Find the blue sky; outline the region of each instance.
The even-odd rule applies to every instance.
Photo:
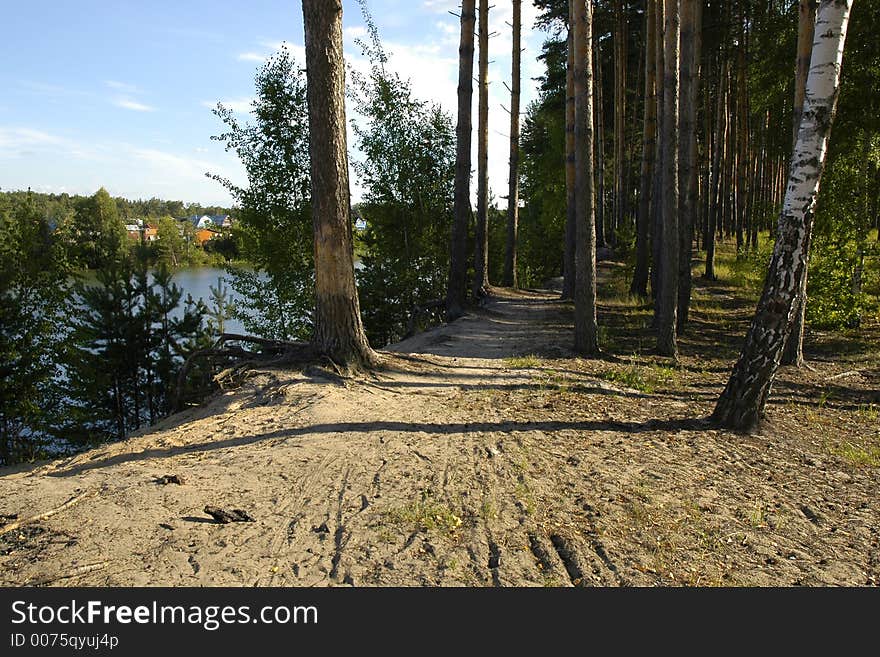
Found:
[[[220,185],[204,176],[206,171],[222,174],[239,183],[245,183],[242,167],[211,138],[222,126],[210,110],[219,100],[246,116],[254,88],[253,79],[264,58],[286,41],[302,62],[303,32],[301,2],[273,0],[76,0],[31,0],[4,3],[4,27],[0,50],[0,188],[90,194],[103,185],[113,195],[140,198],[154,197],[226,205],[232,201]],[[454,116],[456,106],[458,19],[447,12],[459,9],[457,0],[367,0],[394,69],[411,80],[416,97],[438,101]],[[500,104],[509,105],[508,92],[501,83],[510,77],[510,8],[507,2],[496,0],[489,27],[499,33],[490,43],[490,186],[499,198],[507,192],[508,117]],[[535,11],[528,0],[524,1],[523,109],[534,96],[541,65],[535,61],[545,34],[530,31]],[[364,33],[360,10],[355,0],[345,0],[343,21],[347,62],[362,65],[354,39]],[[362,191],[353,178],[353,195],[356,201]]]

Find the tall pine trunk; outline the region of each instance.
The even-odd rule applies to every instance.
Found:
[[[798,131],[804,103],[805,87],[809,69],[816,22],[816,0],[799,0],[799,22],[794,103],[793,108],[793,141],[796,145]],[[784,348],[781,364],[800,367],[804,364],[803,343],[808,271],[807,267],[797,296],[794,302],[795,308],[793,324]]]
[[[592,33],[592,0],[570,0],[574,5],[574,43],[575,63],[574,72],[575,94],[575,179],[577,218],[576,266],[577,278],[575,289],[575,350],[586,355],[595,355],[599,353],[596,295],[595,197],[593,171],[593,114],[591,45]]]
[[[651,276],[651,295],[655,304],[655,311],[660,285],[660,274],[662,266],[662,243],[661,236],[663,231],[662,218],[662,196],[663,172],[660,131],[662,125],[664,110],[663,84],[665,73],[664,48],[665,18],[665,0],[656,0],[655,7],[655,23],[656,27],[655,42],[656,93],[655,94],[657,135],[655,141],[655,160],[652,198],[651,239],[652,259]],[[652,328],[657,328],[657,313],[654,312]]]
[[[640,191],[637,221],[636,250],[636,263],[629,294],[646,298],[649,272],[650,244],[650,214],[652,201],[651,192],[653,179],[656,142],[656,36],[655,6],[658,0],[647,0],[646,13],[646,66],[643,129],[643,145],[640,178]]]
[[[342,18],[342,0],[303,0],[307,80],[307,99],[309,119],[312,209],[314,236],[316,302],[313,343],[318,351],[344,367],[374,367],[377,363],[377,356],[370,347],[363,329],[355,280],[346,134],[345,97],[345,67],[343,57]]]
[[[511,83],[510,130],[509,187],[508,193],[507,236],[504,284],[514,288],[518,286],[517,275],[517,247],[519,188],[519,155],[521,63],[521,0],[512,0],[513,7],[512,40],[512,79]]]
[[[657,346],[660,355],[677,358],[677,319],[679,260],[679,183],[678,169],[680,44],[680,9],[678,0],[665,0],[663,112],[661,136],[661,156],[662,182],[661,198],[662,208],[661,257],[662,262],[659,274],[659,289],[656,302]]]
[[[456,137],[456,156],[454,186],[454,217],[452,230],[449,277],[446,302],[447,321],[452,321],[463,315],[466,291],[467,251],[467,236],[472,213],[470,194],[472,120],[473,70],[474,48],[474,31],[476,19],[475,0],[463,0],[460,22],[461,27],[459,53],[458,110]]]
[[[698,31],[701,25],[701,10],[702,0],[681,0],[681,108],[679,141],[680,193],[679,232],[680,230],[677,324],[678,332],[682,331],[688,320],[692,285],[691,267],[693,238],[698,206],[697,189],[697,109],[700,52]]]
[[[475,271],[472,294],[475,299],[479,299],[487,295],[489,290],[488,265],[488,44],[489,36],[488,19],[489,7],[488,0],[479,0],[479,58],[478,139],[478,173],[477,196],[477,218],[475,240]]]
[[[793,155],[783,207],[779,218],[775,248],[762,294],[742,352],[724,391],[717,402],[712,418],[719,425],[736,430],[751,431],[762,421],[767,400],[793,318],[794,304],[807,267],[809,240],[839,89],[840,74],[847,27],[852,0],[822,0],[819,7],[810,67],[805,89],[805,99],[796,147]]]
[[[724,151],[727,139],[727,114],[726,110],[727,98],[727,63],[726,58],[722,64],[717,92],[715,133],[713,141],[714,147],[709,194],[711,195],[706,240],[706,264],[704,276],[707,280],[717,280],[714,267],[717,236],[721,214],[723,185],[721,179],[723,175],[722,169]]]
[[[574,44],[574,0],[569,0],[569,24],[567,44],[566,83],[565,181],[566,185],[566,214],[564,256],[564,277],[562,299],[574,299],[576,276],[575,258],[577,234],[576,202],[575,187],[575,131]]]
[[[628,33],[624,0],[615,0],[614,10],[615,24],[614,47],[615,72],[614,87],[614,173],[614,215],[608,228],[609,243],[616,244],[616,232],[626,219],[627,207],[627,189],[625,137],[626,104],[627,44]]]
[[[595,136],[594,145],[596,169],[596,238],[597,246],[606,246],[605,230],[604,193],[605,188],[604,175],[604,112],[601,44],[599,39],[593,39],[593,65],[594,79],[593,83],[594,95]]]

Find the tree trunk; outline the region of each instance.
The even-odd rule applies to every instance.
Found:
[[[653,179],[655,150],[656,146],[656,34],[655,8],[657,0],[647,0],[646,13],[646,64],[643,133],[643,146],[640,179],[640,192],[637,222],[636,249],[636,262],[630,292],[632,296],[646,297],[649,272],[651,191]]]
[[[593,142],[592,51],[590,45],[592,37],[592,0],[570,0],[574,5],[574,40],[575,64],[574,71],[575,93],[575,180],[577,216],[577,229],[575,305],[575,350],[586,355],[595,355],[599,353],[596,299],[595,204],[593,169]]]
[[[625,145],[626,69],[627,37],[627,29],[626,14],[623,0],[615,0],[614,8],[615,24],[614,47],[615,73],[614,116],[614,168],[615,173],[614,186],[614,216],[608,228],[609,242],[616,244],[616,232],[626,218],[626,169],[624,164],[626,160]]]
[[[512,40],[512,63],[510,144],[508,207],[508,227],[505,266],[505,284],[514,288],[518,287],[517,274],[517,243],[518,221],[519,186],[518,182],[519,162],[520,92],[521,78],[520,68],[521,58],[521,6],[522,0],[512,0],[513,7]]]
[[[313,343],[318,351],[343,367],[374,367],[378,358],[369,345],[363,329],[354,272],[346,134],[345,99],[345,73],[342,32],[342,0],[303,0],[310,144],[312,210],[314,234],[316,302]]]
[[[791,167],[772,260],[755,316],[747,335],[744,349],[718,402],[712,417],[719,425],[736,430],[751,431],[761,422],[772,383],[780,361],[785,339],[793,321],[794,303],[807,267],[809,240],[839,89],[840,73],[847,26],[852,0],[822,0],[820,4],[800,129]]]
[[[655,0],[655,23],[656,27],[655,42],[656,93],[655,94],[657,135],[655,141],[655,161],[652,200],[651,240],[652,264],[650,277],[651,281],[651,295],[656,306],[660,284],[660,273],[663,265],[661,252],[662,248],[661,236],[663,231],[662,218],[662,199],[663,169],[661,148],[660,129],[662,125],[664,109],[663,94],[663,85],[665,73],[664,50],[665,18],[665,0]],[[657,329],[657,314],[655,310],[652,327]]]
[[[564,257],[564,277],[562,299],[574,299],[576,276],[575,258],[577,234],[576,201],[575,188],[575,102],[574,79],[574,3],[570,0],[569,5],[569,21],[566,75],[566,131],[565,138],[566,158],[565,162],[566,190],[566,215]]]
[[[677,339],[676,332],[677,318],[679,262],[679,202],[678,149],[680,38],[680,12],[678,0],[664,0],[665,4],[663,112],[661,138],[662,199],[663,229],[659,237],[661,241],[661,265],[659,275],[659,292],[657,296],[656,311],[658,333],[657,346],[660,355],[677,358]]]
[[[597,246],[606,246],[605,230],[604,193],[605,186],[604,179],[604,113],[601,47],[599,39],[593,39],[594,103],[595,129],[595,154],[597,189],[596,194],[596,240]]]
[[[738,50],[737,95],[737,192],[736,209],[737,247],[738,257],[743,255],[745,242],[746,220],[746,208],[749,160],[748,162],[749,140],[748,95],[746,61],[748,45],[746,27],[746,17],[740,4],[740,44]]]
[[[714,149],[710,188],[711,200],[709,212],[709,224],[706,240],[706,266],[704,276],[707,280],[715,281],[717,277],[714,270],[715,252],[715,247],[719,225],[719,219],[722,215],[722,196],[723,187],[721,179],[723,175],[722,167],[723,163],[723,155],[727,139],[727,114],[726,110],[727,70],[726,59],[722,64],[717,94],[716,115],[716,124],[714,140]]]
[[[473,73],[475,13],[475,0],[463,0],[460,22],[461,26],[459,55],[458,110],[456,137],[456,157],[454,187],[454,220],[452,230],[449,277],[446,302],[447,321],[452,321],[463,315],[466,289],[467,255],[467,236],[472,214],[470,194],[472,123]]]
[[[806,82],[809,70],[815,30],[817,0],[799,0],[799,20],[794,103],[793,108],[793,142],[796,144],[804,102]],[[808,271],[807,267],[794,304],[795,309],[793,325],[786,342],[782,357],[781,364],[799,367],[804,365],[803,342]]]
[[[472,292],[474,299],[479,299],[487,295],[489,290],[488,265],[488,40],[489,36],[488,17],[489,9],[488,0],[479,0],[479,58],[478,139],[478,175],[477,198],[477,218],[475,240],[475,272]]]
[[[698,32],[701,28],[702,0],[681,0],[681,128],[679,138],[680,174],[680,230],[677,328],[680,333],[688,321],[692,283],[691,268],[694,228],[696,221],[698,203],[697,192],[697,113],[700,52]]]

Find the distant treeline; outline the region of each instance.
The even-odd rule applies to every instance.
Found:
[[[187,203],[177,200],[165,200],[157,198],[131,200],[123,197],[111,197],[119,216],[122,220],[135,219],[157,219],[164,216],[180,218],[196,215],[218,215],[233,214],[233,209],[219,206],[206,206],[196,203]],[[81,195],[43,193],[26,190],[9,191],[0,189],[0,194],[10,202],[15,199],[24,200],[30,194],[31,202],[36,212],[48,220],[51,226],[53,221],[60,222],[67,217],[71,217],[90,197]]]

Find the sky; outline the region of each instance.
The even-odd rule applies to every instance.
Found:
[[[204,175],[207,171],[246,185],[244,171],[236,157],[210,136],[220,134],[223,126],[211,110],[220,101],[246,120],[254,90],[254,77],[265,58],[285,43],[304,66],[302,4],[294,0],[30,0],[3,3],[4,27],[0,55],[0,190],[28,189],[51,193],[91,194],[103,186],[114,196],[163,199],[231,207],[232,199],[221,185]],[[366,0],[390,59],[389,67],[411,81],[415,98],[439,102],[456,121],[459,23],[459,0]],[[490,40],[489,186],[503,208],[508,183],[509,121],[509,93],[503,83],[510,83],[512,7],[503,0],[494,0],[489,30],[498,34]],[[523,1],[522,111],[537,95],[537,78],[544,70],[537,58],[545,33],[532,30],[536,10],[527,0]],[[365,65],[355,40],[364,34],[364,22],[356,0],[344,0],[343,22],[346,63],[355,67]],[[364,191],[352,176],[352,198],[356,202]],[[474,85],[474,126],[478,91]],[[353,159],[359,157],[350,140]]]

